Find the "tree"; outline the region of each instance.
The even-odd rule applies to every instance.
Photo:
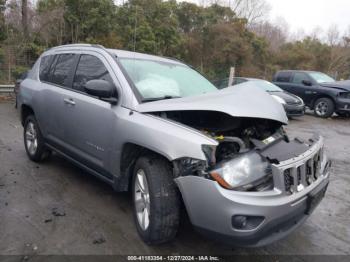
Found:
[[[175,1],[170,1],[164,2],[160,0],[152,0],[146,1],[138,0],[134,0],[126,3],[120,7],[117,12],[116,18],[118,26],[117,31],[125,45],[128,49],[140,51],[145,51],[159,55],[176,56],[176,51],[180,44],[181,40],[178,28],[179,26],[177,17],[175,12],[177,5]]]
[[[319,70],[344,78],[350,74],[350,31],[342,36],[334,25],[328,30],[326,40],[320,38],[320,31],[316,28],[309,36],[302,32],[297,36],[290,34],[288,25],[281,16],[272,22],[263,19],[270,9],[266,0],[201,0],[199,5],[183,1],[145,0],[38,0],[34,1],[22,0],[0,0],[0,43],[5,63],[17,66],[28,66],[48,47],[64,44],[80,42],[102,44],[107,47],[125,49],[178,58],[194,66],[212,79],[227,77],[230,66],[235,66],[237,75],[265,78],[269,79],[275,71],[282,68]],[[35,7],[30,3],[36,3]]]
[[[263,38],[268,39],[269,46],[272,51],[277,51],[281,46],[287,42],[289,34],[289,26],[285,20],[281,17],[277,17],[277,18],[274,24],[268,21],[266,21],[259,23],[252,24],[249,29],[257,35]]]
[[[109,34],[115,26],[113,22],[115,15],[115,6],[112,0],[101,0],[97,1],[91,0],[65,0],[64,3],[65,8],[64,17],[65,21],[67,25],[68,37],[68,41],[72,43],[83,42],[89,39],[90,41]]]
[[[28,1],[26,0],[22,0],[21,11],[22,17],[21,21],[22,21],[23,34],[25,39],[27,39],[29,38],[28,27]]]
[[[232,1],[228,1],[231,3],[234,12],[240,17],[247,19],[249,25],[260,22],[265,17],[266,17],[269,12],[271,8],[269,4],[264,0],[236,0]]]
[[[68,38],[67,35],[66,23],[64,17],[65,9],[65,5],[64,0],[39,0],[37,3],[37,14],[36,19],[37,23],[36,32],[42,42],[46,46],[54,46],[63,44],[66,40]]]
[[[269,4],[264,0],[204,0],[199,2],[204,6],[218,5],[228,7],[235,13],[238,17],[246,19],[248,25],[254,24],[260,22],[267,16],[271,8]]]
[[[7,35],[6,33],[5,18],[5,13],[4,15],[6,8],[6,0],[0,0],[0,41],[1,41],[5,40]]]

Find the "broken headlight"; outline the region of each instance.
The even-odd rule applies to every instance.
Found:
[[[231,160],[227,161],[221,163],[214,169],[209,172],[212,178],[218,182],[222,187],[229,189],[233,189],[243,191],[251,190],[252,188],[262,186],[260,185],[265,185],[269,187],[269,189],[272,184],[272,177],[271,172],[270,163],[255,151],[250,152],[238,155],[237,157]]]

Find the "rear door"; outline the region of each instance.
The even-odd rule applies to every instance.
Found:
[[[42,83],[41,100],[40,118],[42,123],[41,127],[49,143],[60,149],[66,149],[67,147],[65,140],[66,132],[65,126],[64,124],[66,115],[65,114],[65,109],[66,105],[65,100],[67,96],[68,90],[71,86],[73,77],[72,71],[73,72],[79,56],[71,53],[53,55],[46,60],[42,59],[41,63],[50,63],[50,66],[44,66],[42,71],[39,75]]]
[[[291,91],[291,87],[290,83],[292,79],[293,74],[291,73],[293,72],[285,71],[280,71],[282,72],[278,72],[276,77],[274,80],[274,84],[275,84],[280,87],[280,88],[284,90],[292,93]]]

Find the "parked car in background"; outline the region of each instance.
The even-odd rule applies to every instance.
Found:
[[[272,97],[282,104],[285,110],[288,117],[292,117],[303,116],[305,111],[305,106],[303,100],[299,97],[283,90],[277,86],[270,82],[265,80],[253,78],[235,77],[233,81],[233,85],[235,85],[249,81],[249,82],[254,83],[254,85],[264,90],[269,93]]]
[[[148,244],[158,244],[172,240],[178,231],[182,209],[184,205],[194,227],[204,234],[231,245],[246,246],[262,246],[281,239],[303,224],[325,195],[329,181],[331,163],[325,155],[323,137],[313,134],[303,139],[289,137],[284,128],[288,121],[282,106],[264,91],[249,83],[219,90],[194,69],[179,61],[162,57],[120,50],[106,49],[101,46],[76,44],[51,48],[42,54],[27,77],[21,84],[18,105],[24,130],[24,147],[30,160],[38,162],[44,160],[54,151],[112,186],[117,191],[131,191],[135,224],[140,237]]]
[[[15,94],[15,108],[17,108],[18,103],[17,98],[19,91],[20,87],[20,83],[28,76],[29,71],[25,71],[27,72],[23,72],[20,76],[20,77],[15,80],[14,92]]]
[[[307,106],[314,111],[316,116],[326,118],[332,116],[334,112],[341,116],[349,116],[350,110],[350,80],[342,81],[336,81],[332,78],[324,73],[313,71],[284,70],[276,73],[273,78],[273,83],[277,85],[282,89],[286,91],[294,94],[302,98]]]
[[[303,116],[305,111],[305,106],[303,100],[299,97],[293,94],[287,92],[270,82],[265,80],[253,78],[239,77],[234,77],[232,85],[236,85],[244,83],[248,81],[252,83],[256,86],[267,92],[278,102],[282,104],[288,117]],[[228,78],[214,81],[212,82],[220,89],[226,88],[228,85]]]

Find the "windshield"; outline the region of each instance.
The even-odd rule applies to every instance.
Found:
[[[309,74],[317,83],[334,82],[336,81],[331,77],[323,73],[319,72],[310,72]]]
[[[265,91],[270,92],[281,92],[282,90],[282,89],[275,85],[267,81],[263,80],[252,80],[251,82],[255,83],[258,87],[263,88]]]
[[[185,97],[198,95],[210,92],[217,91],[217,88],[199,73],[187,66],[168,62],[164,62],[152,60],[146,60],[127,58],[118,58],[124,68],[141,95],[144,101],[151,100],[164,99],[180,97]]]

